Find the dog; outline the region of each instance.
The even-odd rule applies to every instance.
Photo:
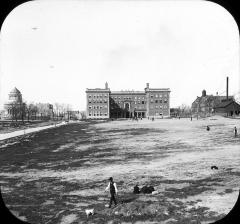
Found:
[[[214,165],[215,166],[211,166],[212,171],[214,169],[216,169],[217,171],[218,167]]]
[[[91,215],[94,215],[94,209],[86,209],[85,212],[86,212],[87,218]]]

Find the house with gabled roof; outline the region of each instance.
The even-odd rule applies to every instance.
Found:
[[[206,90],[203,90],[202,92],[202,96],[199,97],[197,96],[196,100],[193,102],[191,108],[192,114],[196,114],[203,115],[212,114],[214,111],[214,107],[219,104],[227,98],[226,96],[212,95],[213,94],[209,95],[206,94]],[[233,96],[228,96],[228,99],[232,99],[233,101]]]

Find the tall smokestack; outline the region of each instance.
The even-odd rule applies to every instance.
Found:
[[[227,76],[226,83],[226,97],[228,101],[228,86],[229,78]]]

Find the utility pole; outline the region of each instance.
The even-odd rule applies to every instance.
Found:
[[[228,101],[228,86],[229,78],[227,76],[226,81],[226,98]]]

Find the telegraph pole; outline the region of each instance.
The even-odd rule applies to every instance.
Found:
[[[229,78],[227,76],[226,81],[226,98],[228,101],[228,88]]]

